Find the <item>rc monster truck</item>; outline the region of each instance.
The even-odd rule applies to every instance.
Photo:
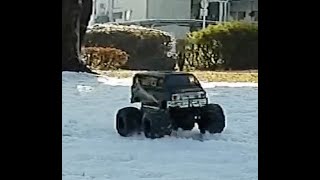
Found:
[[[191,74],[182,72],[144,72],[135,74],[131,88],[131,103],[141,103],[141,107],[140,109],[133,107],[126,107],[119,110],[116,115],[116,128],[118,133],[122,136],[128,137],[134,134],[143,132],[147,138],[160,138],[166,135],[170,135],[172,131],[180,128],[184,130],[192,130],[196,122],[201,134],[204,134],[206,131],[210,133],[221,133],[225,127],[225,116],[223,110],[219,104],[209,104],[206,93],[195,76]]]

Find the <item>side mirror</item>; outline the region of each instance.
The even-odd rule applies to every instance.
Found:
[[[131,97],[131,103],[140,102],[140,98],[136,97]]]

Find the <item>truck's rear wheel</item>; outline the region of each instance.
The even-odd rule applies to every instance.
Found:
[[[207,106],[203,108],[202,116],[198,123],[199,127],[201,133],[205,133],[205,131],[210,131],[208,132],[212,134],[216,133],[220,133],[224,130],[225,126],[225,116],[223,110],[221,106],[217,104],[208,104]]]
[[[122,136],[127,137],[133,135],[134,133],[139,131],[141,123],[142,114],[140,110],[134,107],[127,107],[119,110],[116,116],[116,128],[118,133]]]

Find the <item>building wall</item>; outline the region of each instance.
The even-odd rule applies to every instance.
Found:
[[[117,21],[128,21],[133,20],[146,19],[146,4],[147,0],[111,0],[113,3],[112,12],[113,10],[113,18]],[[95,19],[98,17],[107,16],[109,17],[108,11],[109,9],[109,4],[110,0],[97,0],[93,0],[95,5],[95,12],[92,16],[94,17],[91,19]],[[108,22],[109,20],[105,18],[104,18],[103,22]],[[127,13],[131,14],[127,16],[126,17]]]
[[[94,3],[96,7],[96,10],[95,8],[96,14],[97,16],[102,15],[107,13],[108,7],[108,0],[95,0]]]
[[[231,3],[230,10],[230,15],[233,17],[229,20],[248,20],[246,21],[257,20],[255,19],[251,19],[251,16],[250,18],[249,14],[252,10],[258,12],[258,0],[240,0],[236,1],[232,1]],[[241,17],[244,15],[244,18]]]
[[[113,8],[114,16],[118,22],[125,21],[137,20],[150,19],[194,19],[196,15],[191,15],[191,4],[193,1],[193,14],[197,14],[199,10],[200,6],[199,7],[200,0],[113,0],[114,4]],[[252,19],[249,14],[252,10],[258,12],[258,0],[232,0],[230,4],[230,13],[229,20],[246,20],[250,21],[252,20],[257,21],[257,17]],[[169,25],[155,28],[163,30],[170,32],[178,38],[183,38],[189,31],[189,27],[182,27],[175,25]],[[108,12],[108,4],[109,0],[96,0],[96,16]],[[130,19],[125,18],[128,12],[130,12]],[[101,4],[105,4],[103,9],[101,9]],[[213,0],[209,0],[210,3]],[[118,15],[122,13],[122,16]]]
[[[131,11],[131,19],[128,20],[133,20],[146,19],[147,1],[148,0],[114,0],[114,7],[113,11],[114,13],[118,12]]]
[[[150,19],[190,19],[191,11],[191,0],[147,0],[148,2],[148,14],[147,18]]]
[[[147,0],[148,7],[147,14],[147,18],[150,19],[190,19],[191,13],[191,0]],[[184,38],[189,31],[189,27],[183,27],[179,26],[172,24],[174,25],[169,25],[155,28],[160,29],[168,32],[172,34],[177,38]]]

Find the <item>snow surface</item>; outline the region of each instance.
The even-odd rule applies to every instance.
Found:
[[[258,87],[258,83],[236,82],[238,83],[222,82],[201,82],[201,83],[204,88],[223,87]],[[119,86],[130,86],[132,83],[132,79],[130,78],[126,78],[118,79],[120,78],[108,77],[104,76],[102,77],[98,77],[97,81],[104,83],[108,85]]]
[[[151,180],[258,180],[258,116],[258,91],[257,84],[221,83],[208,83],[204,84],[211,102],[219,103],[225,110],[227,121],[227,127],[222,134],[214,135],[205,134],[204,141],[196,140],[200,133],[196,128],[191,131],[180,131],[170,136],[155,140],[147,139],[142,135],[126,138],[119,136],[116,131],[114,125],[115,114],[118,109],[127,106],[138,106],[129,104],[129,92],[130,79],[118,80],[106,77],[98,77],[82,73],[76,73],[64,72],[62,82],[63,87],[62,92],[62,141],[63,163],[62,180],[134,180],[138,179]]]

